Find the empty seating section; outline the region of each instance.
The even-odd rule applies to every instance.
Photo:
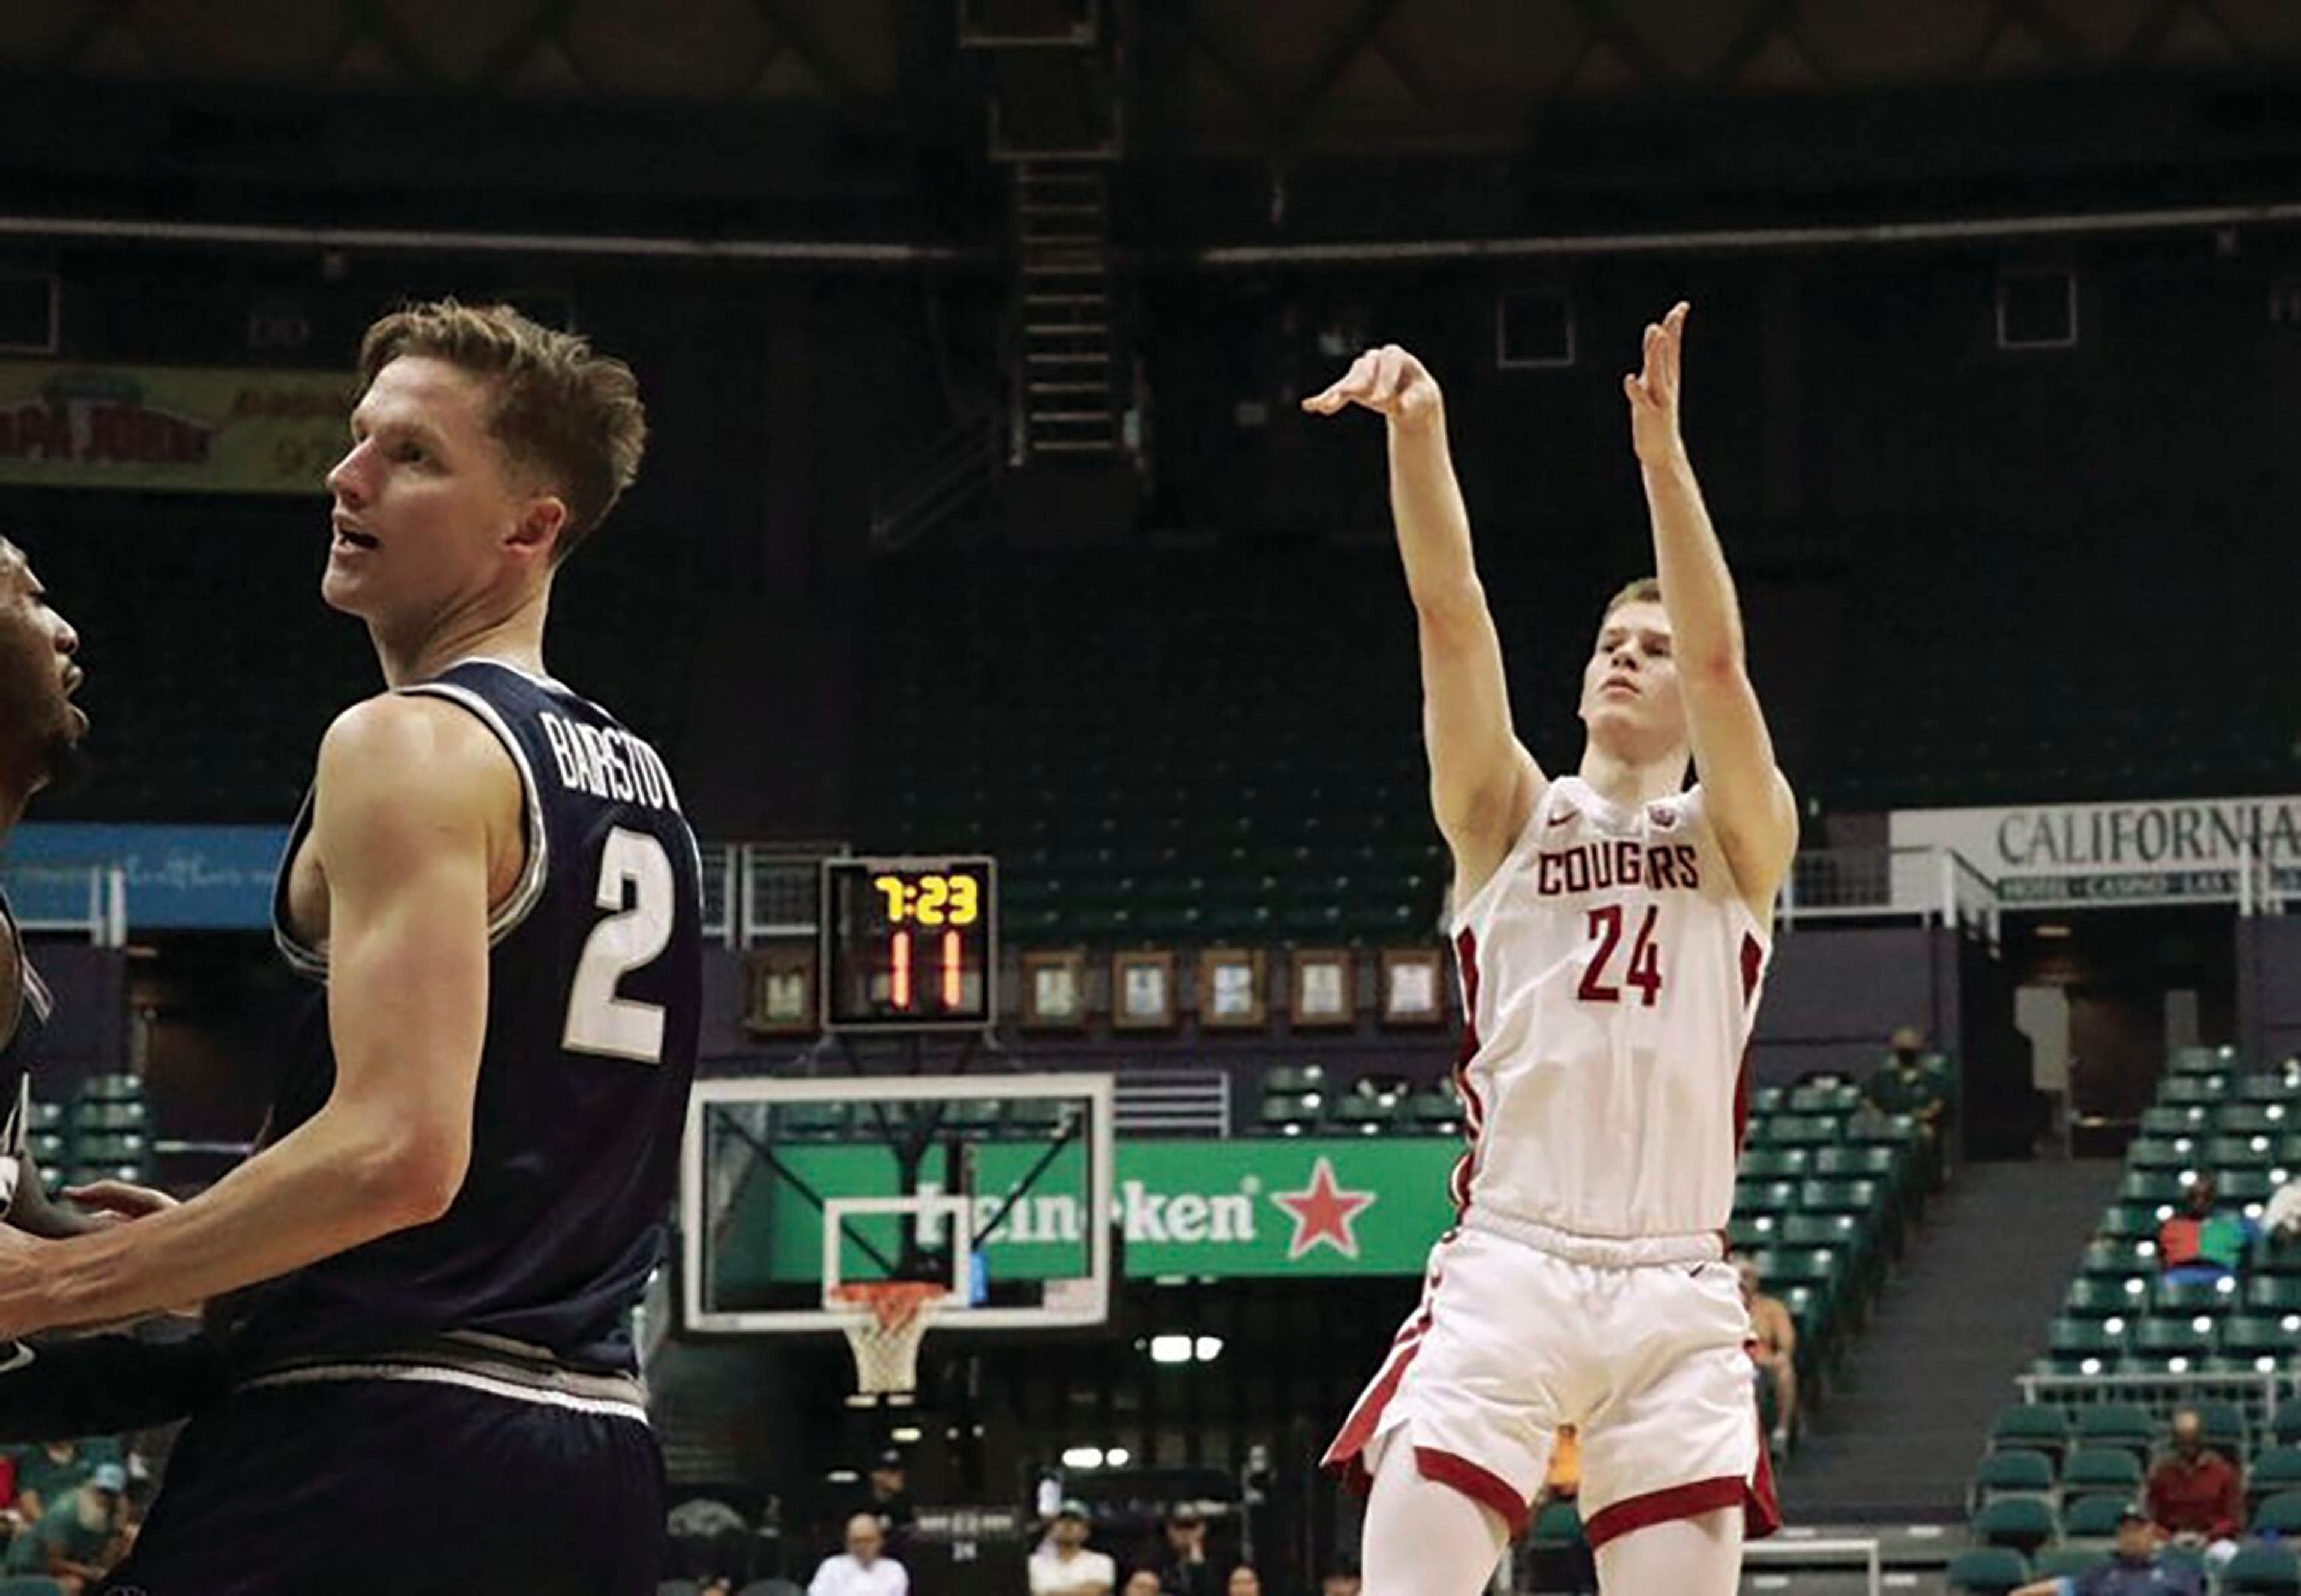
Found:
[[[2214,1176],[2221,1211],[2258,1221],[2269,1195],[2301,1168],[2301,1069],[2249,1071],[2230,1048],[2179,1049],[2128,1153],[2126,1174],[2074,1273],[2034,1367],[2036,1400],[2002,1408],[1970,1486],[1975,1540],[2016,1555],[2036,1578],[2080,1567],[2114,1535],[2117,1509],[2140,1497],[2174,1408],[2196,1408],[2208,1442],[2238,1464],[2246,1479],[2249,1534],[2269,1536],[2223,1575],[2220,1590],[2290,1589],[2294,1554],[2280,1542],[2301,1533],[2301,1243],[2252,1234],[2240,1269],[2217,1278],[2165,1281],[2156,1236],[2199,1174]],[[2003,1559],[1983,1559],[1958,1589],[1989,1591]]]
[[[141,1183],[148,1180],[151,1163],[149,1112],[140,1076],[113,1074],[88,1076],[69,1102],[34,1101],[29,1118],[28,1147],[50,1189],[113,1179]]]

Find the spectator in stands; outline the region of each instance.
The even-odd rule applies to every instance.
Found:
[[[1116,1565],[1110,1556],[1087,1549],[1089,1517],[1085,1505],[1073,1499],[1061,1501],[1050,1531],[1050,1546],[1033,1555],[1028,1565],[1030,1596],[1111,1596],[1117,1583]]]
[[[1158,1570],[1148,1567],[1137,1567],[1129,1573],[1123,1587],[1121,1596],[1160,1596],[1162,1586]]]
[[[2241,1266],[2247,1249],[2259,1233],[2258,1224],[2241,1215],[2216,1213],[2217,1188],[2213,1175],[2207,1172],[2195,1176],[2185,1191],[2185,1207],[2162,1223],[2158,1236],[2159,1257],[2164,1280],[2171,1283],[2211,1283],[2234,1274]]]
[[[1578,1433],[1574,1425],[1561,1425],[1555,1433],[1552,1452],[1538,1500],[1574,1500],[1578,1494],[1580,1475]]]
[[[2301,1240],[2301,1178],[2295,1178],[2279,1186],[2267,1203],[2262,1220],[2263,1228],[2274,1242],[2283,1247]]]
[[[1320,1596],[1362,1596],[1362,1575],[1359,1566],[1355,1560],[1344,1557],[1331,1564],[1320,1578]]]
[[[10,1543],[4,1566],[7,1574],[45,1575],[62,1586],[69,1596],[76,1596],[96,1580],[126,1550],[123,1536],[127,1525],[122,1505],[127,1476],[120,1465],[108,1463],[96,1466],[78,1487],[58,1494],[35,1525]]]
[[[1206,1547],[1207,1525],[1201,1510],[1192,1503],[1182,1503],[1172,1508],[1164,1524],[1164,1544],[1158,1567],[1160,1589],[1168,1596],[1216,1596],[1214,1567],[1209,1562]]]
[[[2184,1565],[2162,1563],[2158,1558],[2157,1538],[2148,1517],[2138,1505],[2129,1505],[2119,1517],[2113,1559],[2078,1576],[2039,1581],[2016,1589],[2010,1596],[2204,1596],[2203,1582],[2196,1570]]]
[[[817,1568],[808,1586],[807,1596],[908,1596],[909,1583],[907,1569],[894,1558],[884,1556],[885,1533],[879,1517],[868,1509],[853,1513],[844,1529],[844,1553],[825,1558]]]
[[[1892,1032],[1888,1057],[1866,1083],[1865,1097],[1882,1114],[1912,1116],[1929,1142],[1936,1139],[1945,1101],[1938,1077],[1928,1067],[1935,1059],[1925,1051],[1923,1033],[1914,1027],[1904,1026]]]
[[[75,1440],[49,1441],[20,1455],[17,1471],[17,1508],[27,1522],[38,1522],[52,1506],[88,1480],[97,1465]]]
[[[1753,1341],[1751,1353],[1761,1385],[1761,1408],[1766,1406],[1765,1398],[1770,1396],[1773,1414],[1770,1444],[1777,1452],[1786,1451],[1793,1435],[1797,1408],[1796,1357],[1797,1335],[1795,1321],[1784,1302],[1761,1291],[1757,1266],[1748,1254],[1733,1255],[1744,1300],[1750,1314]]]
[[[1233,1567],[1226,1581],[1226,1596],[1263,1596],[1263,1585],[1258,1571],[1251,1565],[1242,1563]]]
[[[2245,1516],[2241,1478],[2233,1463],[2205,1447],[2202,1418],[2195,1409],[2178,1410],[2171,1424],[2172,1452],[2150,1474],[2146,1497],[2151,1518],[2159,1532],[2178,1544],[2205,1549],[2208,1563],[2217,1568],[2235,1554]]]
[[[916,1516],[906,1485],[906,1470],[902,1453],[891,1447],[882,1453],[871,1469],[869,1476],[870,1497],[864,1509],[876,1514],[883,1532],[890,1536],[897,1536],[909,1528]]]

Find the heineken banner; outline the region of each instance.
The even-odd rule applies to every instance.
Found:
[[[1126,1276],[1309,1276],[1421,1274],[1430,1247],[1452,1219],[1446,1179],[1463,1146],[1457,1139],[1418,1138],[1121,1141],[1117,1148],[1114,1209]],[[752,1169],[720,1224],[715,1270],[723,1289],[740,1298],[747,1282],[820,1279],[824,1224],[816,1198],[895,1195],[894,1165],[883,1143],[779,1144],[774,1166]],[[1082,1149],[1074,1142],[1043,1168],[1045,1142],[982,1142],[973,1147],[975,1224],[991,1279],[1048,1279],[1084,1273],[1086,1260]],[[850,1222],[874,1232],[881,1246],[892,1241],[894,1220],[870,1215]]]
[[[0,482],[27,485],[318,495],[326,472],[343,451],[355,381],[348,373],[333,372],[102,366],[0,361]]]
[[[1895,848],[1937,847],[1953,850],[1994,883],[2006,904],[2060,905],[2188,899],[2235,899],[2238,895],[2238,871],[2247,858],[2265,861],[2278,891],[2301,888],[2301,796],[1895,812],[1890,818],[1890,841]]]

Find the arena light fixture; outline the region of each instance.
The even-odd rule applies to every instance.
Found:
[[[1209,1335],[1201,1335],[1196,1338],[1192,1347],[1196,1361],[1212,1364],[1221,1354],[1226,1344],[1221,1337]]]
[[[915,1444],[922,1439],[923,1431],[915,1425],[894,1428],[890,1433],[890,1440],[896,1444]]]
[[[1133,1458],[1130,1450],[1125,1448],[1111,1448],[1105,1452],[1105,1462],[1108,1466],[1117,1468],[1127,1466]]]
[[[1075,1446],[1065,1450],[1061,1456],[1064,1467],[1084,1470],[1098,1468],[1103,1466],[1106,1455],[1101,1448],[1092,1446]]]
[[[1192,1338],[1186,1334],[1170,1333],[1152,1336],[1150,1346],[1150,1356],[1155,1364],[1170,1366],[1186,1364],[1192,1360],[1193,1349]]]

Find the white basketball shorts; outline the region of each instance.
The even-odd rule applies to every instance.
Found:
[[[1433,1249],[1423,1299],[1327,1452],[1323,1466],[1363,1486],[1390,1443],[1408,1444],[1423,1475],[1459,1489],[1502,1516],[1514,1537],[1524,1531],[1560,1425],[1576,1425],[1581,1445],[1580,1509],[1593,1546],[1647,1525],[1739,1506],[1749,1539],[1772,1533],[1781,1519],[1755,1408],[1747,1313],[1718,1241],[1703,1236],[1602,1241],[1475,1212]]]

